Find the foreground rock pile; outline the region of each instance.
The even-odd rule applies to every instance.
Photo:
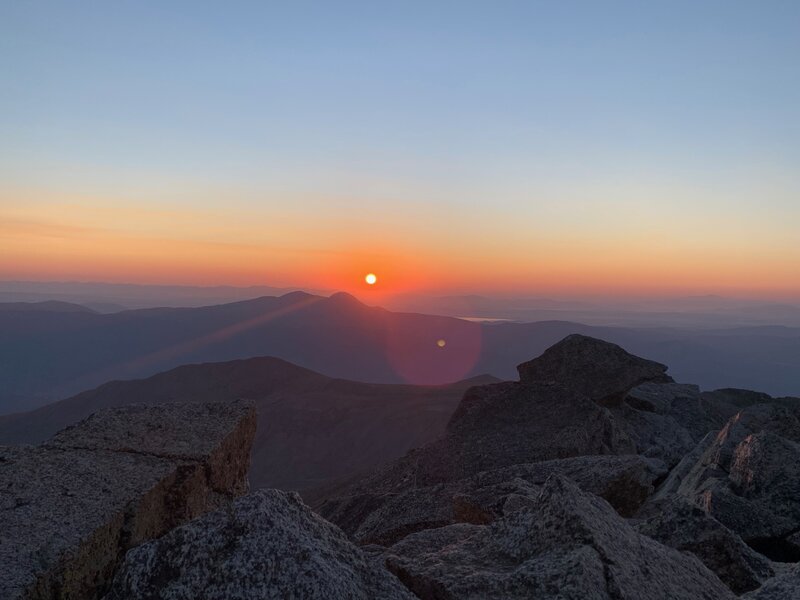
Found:
[[[754,598],[800,598],[800,573],[792,564],[800,559],[800,399],[773,399],[764,394],[739,390],[700,391],[696,386],[674,383],[663,366],[631,355],[613,344],[575,334],[519,368],[520,380],[469,389],[440,439],[333,493],[314,499],[317,510],[374,553],[417,596],[424,599],[479,598],[657,598],[714,599],[746,594]]]
[[[473,387],[464,396],[441,438],[361,478],[310,494],[316,514],[296,494],[264,489],[241,497],[254,421],[251,407],[243,404],[122,408],[98,414],[39,447],[4,449],[0,459],[0,559],[11,566],[11,576],[0,587],[1,598],[88,598],[164,600],[294,598],[482,599],[623,600],[771,600],[800,598],[800,400],[738,390],[705,391],[672,381],[663,365],[633,356],[617,346],[582,336],[569,336],[538,358],[519,366],[520,381]]]
[[[107,600],[124,600],[132,598],[158,598],[175,600],[252,598],[265,599],[302,598],[331,598],[404,600],[415,598],[399,581],[349,541],[340,530],[311,511],[295,493],[272,490],[260,490],[234,502],[230,509],[216,511],[172,531],[158,540],[130,551],[122,568],[117,575]]]
[[[593,495],[583,492],[565,478],[553,474],[525,509],[515,511],[489,525],[480,526],[460,524],[424,531],[408,536],[385,551],[386,566],[420,597],[429,598],[648,598],[653,600],[683,598],[722,599],[734,596],[696,557],[676,551],[637,533],[605,502]]]

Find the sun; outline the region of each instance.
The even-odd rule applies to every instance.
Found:
[[[375,274],[373,273],[368,273],[365,277],[365,282],[369,285],[373,285],[377,282],[377,278]]]

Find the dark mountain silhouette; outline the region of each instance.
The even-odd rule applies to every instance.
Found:
[[[485,376],[444,386],[422,386],[362,383],[331,378],[276,358],[262,357],[236,361],[183,366],[143,380],[114,381],[68,399],[25,413],[0,417],[0,444],[32,444],[44,441],[63,428],[77,422],[100,409],[145,402],[149,404],[223,402],[243,399],[255,401],[259,424],[253,446],[251,477],[252,485],[296,489],[304,489],[357,473],[398,457],[411,448],[427,443],[441,434],[452,412],[467,388],[497,380]]]
[[[55,300],[84,305],[102,313],[117,312],[129,309],[138,309],[158,307],[198,307],[246,300],[267,296],[279,296],[292,291],[297,288],[282,288],[264,285],[240,287],[222,285],[210,286],[134,284],[128,283],[51,281],[0,281],[0,302],[34,302]],[[310,293],[321,293],[317,290],[306,289]]]
[[[145,309],[106,314],[52,310],[0,310],[0,413],[28,410],[116,379],[142,378],[187,363],[233,360],[265,355],[276,356],[333,377],[378,383],[444,384],[487,372],[506,380],[516,377],[512,366],[535,356],[566,335],[577,333],[606,339],[670,366],[677,379],[697,382],[703,388],[737,387],[763,390],[775,395],[792,395],[800,391],[800,329],[769,326],[718,330],[597,327],[562,321],[530,323],[477,323],[449,317],[393,312],[363,304],[350,295],[339,293],[327,298],[296,291],[286,295],[206,307]]]
[[[200,308],[146,309],[111,314],[11,311],[0,312],[0,410],[4,412],[32,408],[34,403],[62,398],[113,379],[142,377],[187,363],[228,360],[271,354],[333,376],[376,382],[445,383],[473,374],[479,350],[481,326],[453,318],[391,313],[379,308],[367,307],[347,294],[336,294],[328,298],[297,292],[286,295]],[[451,347],[442,349],[435,343],[444,338]],[[32,403],[18,400],[28,397]]]
[[[54,300],[37,302],[16,302],[0,303],[0,311],[7,312],[48,312],[71,313],[91,313],[95,312],[89,307],[79,304]]]

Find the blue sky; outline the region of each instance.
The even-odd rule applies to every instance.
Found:
[[[124,207],[136,202],[187,209],[280,211],[288,200],[311,216],[368,212],[372,229],[389,228],[413,206],[416,214],[447,227],[451,214],[466,232],[488,221],[497,233],[526,221],[532,229],[623,227],[628,234],[659,220],[674,226],[685,220],[707,229],[720,219],[737,233],[752,226],[754,236],[786,258],[800,211],[800,2],[418,2],[394,3],[6,2],[0,9],[0,208],[23,202],[49,206],[59,194]]]

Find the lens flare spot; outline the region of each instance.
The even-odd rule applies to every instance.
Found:
[[[365,282],[369,285],[374,285],[377,281],[377,276],[373,273],[368,273],[365,277]]]
[[[440,340],[437,340],[436,345],[440,348],[444,348],[446,345],[446,340],[442,339],[438,339]]]

